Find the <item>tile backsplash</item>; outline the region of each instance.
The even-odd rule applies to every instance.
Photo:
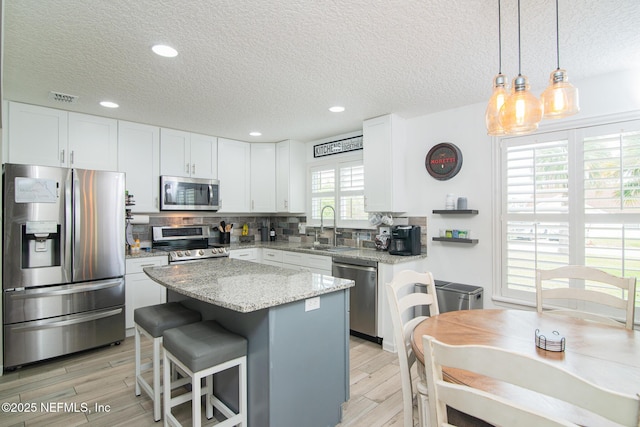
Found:
[[[324,232],[320,234],[320,227],[306,226],[306,216],[257,216],[253,217],[243,216],[230,216],[208,217],[190,216],[186,217],[157,215],[149,217],[149,224],[136,224],[132,226],[133,237],[140,239],[142,247],[149,246],[151,241],[151,226],[192,225],[208,225],[211,230],[211,241],[215,243],[220,241],[218,226],[222,220],[227,224],[233,224],[231,235],[231,242],[235,243],[240,241],[243,224],[247,223],[249,230],[248,240],[261,241],[261,227],[269,229],[273,226],[276,232],[277,241],[284,241],[304,243],[313,243],[317,233],[318,241],[323,244],[333,244],[333,228],[325,228]],[[375,248],[374,237],[379,233],[378,229],[339,228],[338,245],[356,247]],[[394,219],[396,224],[417,225],[421,227],[421,243],[424,248],[427,240],[427,217],[400,217]],[[304,224],[304,233],[300,232],[300,224]]]

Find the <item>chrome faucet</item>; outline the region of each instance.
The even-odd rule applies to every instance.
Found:
[[[325,209],[330,208],[333,212],[333,226],[334,242],[334,246],[337,246],[337,237],[339,233],[337,231],[337,226],[335,209],[331,206],[327,205],[328,206],[323,207],[321,211],[321,225],[320,232],[323,233],[324,231],[323,218],[323,214]]]

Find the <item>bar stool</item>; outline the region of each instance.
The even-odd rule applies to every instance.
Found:
[[[213,418],[213,407],[219,410],[227,419],[215,426],[222,427],[239,425],[245,427],[247,422],[247,371],[246,365],[247,343],[246,338],[228,331],[212,319],[167,330],[163,333],[164,361],[164,415],[165,425],[181,426],[172,413],[172,408],[189,400],[192,402],[192,426],[201,426],[201,395],[206,393],[205,410],[207,419]],[[213,374],[238,366],[239,382],[239,406],[237,414],[213,394]],[[172,397],[171,392],[174,386],[170,379],[170,372],[174,363],[191,378],[191,392]],[[201,392],[201,378],[206,378],[205,389]]]
[[[160,408],[162,387],[160,385],[160,346],[162,342],[162,335],[165,330],[201,321],[200,313],[189,309],[177,302],[173,302],[138,308],[134,310],[135,342],[135,371],[136,381],[135,392],[136,396],[140,396],[142,388],[153,401],[154,409],[154,420],[159,421],[161,417],[161,412]],[[153,341],[153,354],[152,361],[141,365],[141,334]],[[142,373],[147,371],[153,368],[153,381],[151,385],[142,377]]]

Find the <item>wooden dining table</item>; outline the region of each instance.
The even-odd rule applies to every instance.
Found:
[[[640,332],[573,318],[532,311],[487,309],[453,311],[427,318],[415,327],[412,339],[412,346],[419,362],[424,363],[422,335],[430,335],[442,342],[453,345],[475,344],[492,346],[510,350],[548,361],[600,386],[620,392],[634,395],[640,392]],[[509,398],[541,411],[568,419],[577,424],[587,426],[607,426],[606,420],[560,401],[489,378],[465,371],[443,367],[443,377],[448,381],[477,388]],[[535,345],[536,328],[548,335],[558,330],[559,335],[565,337],[565,350],[560,352],[544,350]]]

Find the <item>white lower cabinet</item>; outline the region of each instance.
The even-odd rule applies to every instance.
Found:
[[[304,264],[307,269],[312,272],[327,275],[332,275],[332,259],[330,256],[316,255],[304,254]]]
[[[332,259],[330,256],[306,254],[304,253],[283,251],[282,266],[286,268],[305,270],[320,274],[331,275],[332,265]]]
[[[271,249],[263,248],[262,251],[262,264],[275,266],[282,267],[283,251]]]
[[[229,258],[234,259],[238,259],[255,262],[260,262],[260,255],[257,248],[249,248],[245,249],[234,249],[229,252]]]
[[[167,256],[158,256],[156,257],[150,257],[126,259],[125,290],[126,305],[125,314],[125,325],[127,329],[134,327],[134,309],[142,307],[164,303],[166,302],[166,288],[150,279],[142,270],[146,267],[161,266],[169,264]]]

